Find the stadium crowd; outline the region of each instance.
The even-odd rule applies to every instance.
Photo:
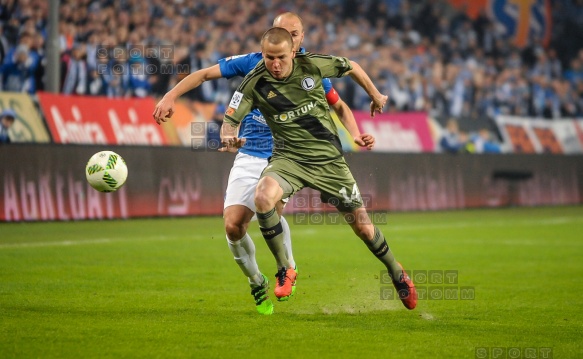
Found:
[[[369,73],[378,87],[391,98],[391,111],[429,111],[432,115],[447,119],[492,117],[497,114],[524,115],[551,118],[583,116],[583,0],[560,0],[552,2],[553,32],[549,46],[542,46],[542,39],[532,39],[526,48],[516,48],[483,13],[473,20],[462,11],[456,10],[445,1],[365,0],[282,1],[274,0],[241,2],[236,0],[203,0],[197,1],[171,0],[64,0],[60,4],[59,43],[62,56],[62,93],[69,94],[126,97],[160,96],[188,73],[213,64],[220,58],[259,50],[258,40],[277,14],[284,11],[295,11],[303,17],[306,34],[304,44],[308,51],[346,56],[360,63]],[[45,50],[47,31],[48,2],[43,0],[1,0],[0,5],[0,55],[2,64],[0,85],[2,90],[33,93],[44,88]],[[227,103],[234,86],[226,81],[208,82],[188,95],[189,99],[205,102]],[[335,79],[333,84],[352,109],[367,109],[369,97],[350,80]]]

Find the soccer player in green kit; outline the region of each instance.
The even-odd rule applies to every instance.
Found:
[[[292,195],[304,187],[309,187],[319,191],[324,202],[332,203],[343,215],[355,233],[386,267],[405,307],[413,310],[417,302],[417,294],[413,283],[400,264],[395,259],[379,229],[370,222],[356,183],[344,159],[337,130],[329,112],[321,79],[349,75],[371,95],[371,116],[376,111],[380,112],[388,99],[375,88],[366,85],[371,83],[366,74],[357,64],[344,57],[293,52],[293,39],[287,30],[275,27],[268,30],[261,39],[263,60],[245,78],[233,96],[225,113],[221,134],[224,144],[228,146],[236,144],[236,127],[252,108],[258,108],[264,116],[274,137],[274,149],[268,165],[263,172],[255,193],[256,212],[261,232],[276,261],[277,267],[275,295],[279,298],[289,296],[297,274],[287,260],[283,243],[282,227],[275,207],[277,202]]]

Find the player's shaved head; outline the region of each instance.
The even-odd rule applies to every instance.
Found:
[[[274,19],[273,24],[274,27],[286,27],[282,25],[284,24],[282,23],[296,23],[298,24],[301,31],[303,32],[303,22],[299,15],[295,13],[291,12],[286,12],[279,15]]]
[[[293,40],[291,35],[286,29],[278,27],[272,27],[263,34],[261,41],[261,46],[263,50],[267,42],[274,45],[278,45],[284,42],[288,43],[291,49],[293,49]]]
[[[273,24],[274,27],[278,27],[286,29],[291,35],[293,40],[294,51],[300,51],[301,45],[304,39],[304,32],[303,23],[301,19],[297,14],[290,12],[286,12],[279,15],[274,19]]]

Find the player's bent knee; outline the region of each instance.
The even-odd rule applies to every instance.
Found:
[[[255,204],[257,212],[266,212],[274,208],[276,203],[276,200],[272,198],[269,194],[262,192],[257,191],[255,195]]]
[[[246,224],[227,221],[226,223],[225,221],[225,231],[230,240],[234,240],[233,241],[241,239],[246,233],[246,228],[247,228]]]

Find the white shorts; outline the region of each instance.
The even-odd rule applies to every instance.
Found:
[[[256,210],[254,200],[255,190],[262,172],[268,163],[267,159],[248,155],[243,153],[238,153],[236,157],[228,179],[228,183],[225,195],[224,208],[234,205],[243,205],[255,212]]]

